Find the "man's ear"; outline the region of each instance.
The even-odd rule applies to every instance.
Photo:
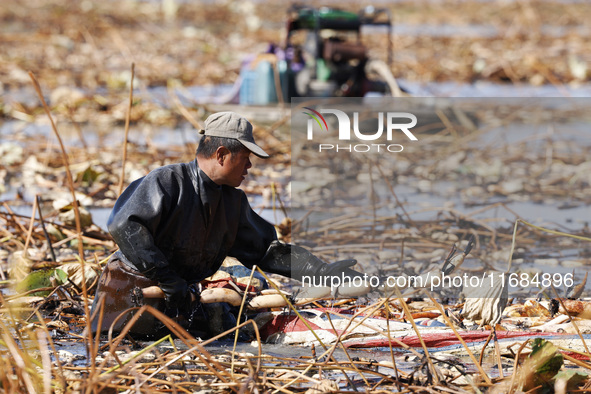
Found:
[[[223,165],[225,160],[230,152],[226,147],[222,146],[221,146],[216,149],[215,155],[217,162],[221,165]]]

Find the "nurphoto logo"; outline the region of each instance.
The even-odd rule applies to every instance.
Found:
[[[413,114],[405,112],[378,112],[377,116],[378,122],[378,127],[377,131],[360,130],[359,112],[352,112],[353,120],[345,111],[334,109],[322,109],[318,111],[308,107],[304,107],[308,112],[304,112],[309,118],[307,124],[307,139],[311,141],[321,139],[325,142],[330,135],[327,121],[323,114],[335,115],[338,126],[338,141],[350,141],[354,139],[362,141],[376,141],[383,138],[384,132],[388,142],[399,136],[401,131],[410,141],[418,141],[417,137],[409,130],[417,125],[417,117]],[[401,152],[403,148],[402,144],[389,143],[335,144],[322,142],[318,147],[318,152],[333,151],[338,152],[342,151],[363,153],[368,152]],[[315,123],[320,129],[323,137],[314,136]]]
[[[328,131],[328,126],[326,121],[324,117],[317,111],[309,107],[304,107],[304,109],[306,109],[314,113],[312,114],[307,112],[303,112],[308,115],[316,121],[322,130],[322,125],[320,122],[319,118],[321,119],[324,125],[325,129],[325,131]],[[311,118],[308,122],[308,138],[310,141],[312,135],[311,120]]]

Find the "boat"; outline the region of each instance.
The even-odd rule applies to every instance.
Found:
[[[400,91],[390,71],[392,56],[392,24],[389,10],[368,6],[356,13],[329,7],[315,7],[292,6],[288,11],[285,43],[283,45],[271,44],[266,52],[251,57],[244,62],[240,74],[239,105],[269,105],[279,103],[289,103],[293,97],[363,97],[369,94],[390,95]],[[386,28],[388,46],[386,62],[371,58],[362,37],[367,26]],[[380,78],[372,78],[374,74]]]

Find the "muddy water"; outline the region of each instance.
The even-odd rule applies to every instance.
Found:
[[[492,196],[483,200],[466,199],[462,192],[472,185],[471,180],[459,178],[456,182],[435,179],[428,184],[421,184],[419,180],[410,178],[396,189],[399,198],[415,207],[420,207],[412,217],[417,220],[424,220],[434,213],[429,208],[453,207],[465,213],[479,210],[483,207],[497,203],[503,203],[504,207],[487,210],[474,215],[475,219],[485,221],[495,228],[510,225],[516,218],[515,212],[522,218],[541,226],[552,226],[575,231],[583,229],[591,223],[591,208],[588,200],[572,199],[566,190],[562,197],[557,196],[541,199],[537,196],[529,196],[522,190],[516,190],[514,194]],[[499,128],[493,128],[465,148],[469,149],[473,146],[488,146],[491,150],[496,149],[502,151],[518,144],[527,144],[528,152],[523,151],[524,155],[533,151],[542,152],[560,144],[567,145],[566,149],[570,149],[573,154],[582,154],[582,150],[591,149],[591,140],[588,129],[589,125],[581,122],[581,124],[570,124],[559,131],[549,128],[548,124],[530,126],[521,124],[509,125]],[[522,174],[514,178],[523,177],[523,182],[528,183],[527,174]],[[538,153],[538,160],[546,159],[543,154]],[[550,156],[546,160],[553,160]],[[384,194],[390,191],[383,190]],[[549,156],[553,153],[548,151]]]
[[[362,363],[367,368],[373,369],[385,375],[395,376],[395,372],[392,366],[392,356],[394,356],[397,370],[405,374],[414,373],[423,362],[422,357],[424,353],[422,349],[417,349],[419,356],[406,352],[398,350],[392,354],[388,348],[370,349],[348,349],[346,354],[340,347],[333,352],[333,359],[346,364],[352,359]],[[286,359],[307,361],[311,359],[311,351],[309,347],[303,347],[269,344],[262,344],[263,354],[267,357],[263,361],[263,366],[276,366],[276,359]],[[439,367],[452,371],[456,376],[458,370],[470,373],[479,373],[469,356],[453,356],[438,352],[434,349],[429,349],[430,357]],[[258,355],[258,347],[253,343],[237,343],[235,349],[232,340],[216,341],[204,348],[213,356],[230,356],[233,351],[240,354]],[[74,356],[72,364],[81,367],[89,365],[87,349],[81,342],[56,340],[55,345],[57,352],[66,351]],[[482,366],[491,378],[499,377],[498,366],[495,358],[490,353],[482,359]],[[324,371],[324,377],[340,382],[340,386],[342,390],[350,389],[342,372],[334,371]],[[180,340],[174,340],[176,350],[167,342],[157,347],[156,351],[161,354],[178,350],[182,351],[187,348]],[[360,381],[364,377],[350,370],[347,374],[352,381]],[[139,341],[136,348],[130,347],[128,351],[140,350],[151,343]],[[503,365],[505,376],[511,373],[513,366],[508,363]],[[289,367],[296,364],[284,361],[280,366]],[[319,345],[316,349],[318,355],[322,353]],[[235,360],[241,361],[242,356],[236,356]],[[372,374],[366,374],[365,378],[371,378]],[[317,369],[313,369],[311,373],[318,373]],[[104,353],[99,353],[99,357]]]
[[[587,83],[573,84],[572,86],[566,85],[550,85],[534,86],[527,84],[497,84],[486,81],[479,81],[472,84],[453,82],[429,83],[420,83],[397,78],[399,85],[413,95],[418,96],[453,97],[494,97],[498,98],[503,97],[591,97],[591,84]]]

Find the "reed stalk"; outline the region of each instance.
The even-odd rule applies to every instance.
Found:
[[[481,376],[488,384],[492,384],[492,382],[478,361],[466,343],[456,329],[451,321],[445,313],[443,306],[438,303],[426,289],[423,289],[429,298],[433,303],[437,307],[446,323],[452,330],[466,351],[468,355],[478,370]]]
[[[32,72],[29,72],[29,75],[32,80],[34,87],[46,113],[50,121],[54,133],[59,143],[62,155],[62,158],[66,172],[68,186],[72,196],[72,205],[74,210],[75,216],[76,229],[78,236],[78,252],[81,259],[84,260],[84,255],[82,235],[80,220],[80,216],[77,198],[76,198],[73,178],[70,169],[69,161],[67,153],[48,106],[43,96],[40,85]]]
[[[136,64],[132,63],[131,68],[131,77],[129,93],[129,100],[126,114],[125,123],[125,129],[122,154],[122,162],[121,173],[118,187],[118,191],[117,195],[121,195],[124,186],[125,174],[125,170],[127,158],[127,149],[129,129],[132,105],[133,105],[133,88],[135,72],[135,65]]]

